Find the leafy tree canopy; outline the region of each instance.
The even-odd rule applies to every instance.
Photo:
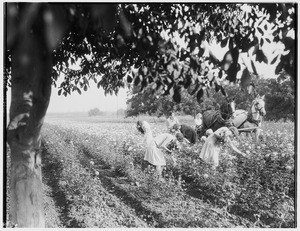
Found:
[[[9,3],[8,8],[9,25],[8,52],[14,47],[13,36],[17,36],[22,19],[26,16],[33,21],[35,16],[30,12],[44,13],[44,22],[35,22],[37,30],[44,28],[49,50],[56,45],[61,34],[66,33],[58,47],[53,52],[53,79],[54,85],[61,73],[64,79],[59,87],[59,94],[67,95],[75,91],[87,90],[92,79],[99,87],[103,87],[106,93],[117,93],[119,88],[128,84],[136,86],[141,91],[147,87],[164,95],[170,95],[175,102],[180,102],[182,88],[187,89],[190,94],[201,98],[206,88],[213,87],[218,91],[222,89],[225,81],[235,82],[237,73],[240,69],[239,57],[241,53],[251,52],[256,55],[256,61],[273,64],[277,63],[276,74],[284,70],[294,77],[295,69],[295,40],[287,34],[295,28],[295,4],[268,3],[264,4],[178,4],[157,3],[139,4],[57,4],[53,3],[45,4],[31,4],[31,8],[22,3]],[[227,47],[228,51],[222,60],[218,60],[214,55],[204,56],[205,42],[209,43],[214,40],[223,47]],[[272,60],[268,60],[262,50],[262,45],[267,42],[283,43],[285,47],[285,53],[279,54]],[[244,73],[241,82],[242,86],[246,86],[251,76]],[[252,71],[256,74],[255,66],[252,61]],[[178,43],[178,38],[184,41],[184,45]],[[74,69],[75,64],[80,68]],[[9,73],[9,64],[6,69]],[[40,9],[34,11],[34,7]]]
[[[201,99],[197,101],[197,96],[190,95],[186,89],[183,89],[181,93],[181,102],[179,103],[174,102],[173,98],[168,95],[162,96],[164,95],[152,94],[151,90],[147,88],[147,89],[142,92],[137,92],[129,95],[127,102],[128,107],[126,111],[126,117],[137,116],[141,114],[146,114],[159,116],[168,116],[172,112],[177,112],[181,113],[195,117],[197,113],[202,113],[207,110],[213,109],[218,110],[222,104],[227,102],[225,96],[220,92],[215,92],[214,88],[206,91]],[[234,88],[239,90],[233,92],[235,93],[241,89]]]

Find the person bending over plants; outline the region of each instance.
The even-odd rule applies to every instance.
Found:
[[[144,139],[143,141],[146,147],[145,155],[144,156],[144,160],[153,165],[156,166],[156,169],[158,176],[159,179],[162,179],[162,166],[166,166],[166,161],[162,152],[159,150],[155,141],[152,134],[151,128],[148,122],[144,121],[138,121],[137,124],[137,129],[144,135]]]
[[[219,155],[221,150],[221,146],[225,144],[227,144],[237,153],[243,156],[245,156],[245,154],[240,151],[236,148],[232,142],[230,137],[234,135],[238,137],[238,132],[236,128],[234,127],[221,127],[211,134],[209,135],[204,144],[199,155],[201,159],[208,163],[212,164],[214,170],[219,164]]]
[[[189,126],[184,124],[180,125],[179,124],[175,124],[173,127],[174,130],[183,134],[183,136],[187,139],[189,143],[194,144],[195,144],[197,139],[197,135],[195,131],[192,127]]]
[[[172,155],[172,151],[176,149],[180,149],[181,147],[180,143],[184,142],[184,138],[182,134],[180,133],[176,133],[176,135],[173,135],[168,133],[164,133],[159,135],[154,138],[156,144],[159,149],[164,150],[169,154],[171,154],[171,157],[174,163],[175,166],[176,164],[176,160],[174,156]]]
[[[152,165],[156,166],[157,173],[160,180],[162,179],[162,167],[166,165],[166,161],[162,151],[161,152],[162,149],[168,152],[168,153],[172,153],[173,148],[174,149],[179,149],[180,147],[179,142],[183,142],[184,138],[182,134],[178,133],[179,134],[173,135],[168,133],[164,133],[159,135],[154,138],[149,124],[145,121],[138,121],[137,124],[137,128],[143,135],[144,133],[144,143],[146,147],[146,151],[143,159]],[[171,157],[173,161],[175,165],[176,163],[176,159],[172,156]]]

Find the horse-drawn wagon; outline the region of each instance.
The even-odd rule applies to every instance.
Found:
[[[202,126],[196,128],[196,131],[199,137],[199,138],[203,136],[208,129],[215,131],[219,128],[225,126],[229,127],[232,126],[236,128],[238,132],[254,132],[257,142],[262,132],[261,125],[262,117],[266,114],[265,107],[264,97],[257,96],[253,101],[249,110],[250,111],[242,110],[235,110],[235,106],[234,101],[228,102],[222,107],[218,110],[208,110],[203,113],[203,122]]]

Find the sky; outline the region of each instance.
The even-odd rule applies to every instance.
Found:
[[[87,112],[91,109],[95,108],[99,108],[100,111],[116,111],[119,109],[126,109],[126,102],[127,94],[125,89],[121,88],[117,96],[113,95],[113,96],[109,95],[105,96],[102,88],[98,89],[96,85],[91,82],[90,87],[86,92],[82,90],[82,94],[80,96],[78,92],[74,92],[66,97],[62,95],[58,96],[58,88],[52,87],[52,92],[49,106],[47,112],[50,113],[60,113],[83,112]],[[10,105],[10,97],[11,91],[10,93],[10,89],[7,94],[7,105]]]
[[[53,86],[52,91],[51,100],[48,108],[48,112],[86,112],[93,108],[99,108],[100,111],[116,111],[119,109],[126,109],[126,100],[127,96],[125,88],[120,89],[117,96],[113,95],[109,95],[105,96],[102,88],[98,89],[96,85],[91,83],[91,87],[86,92],[82,90],[82,94],[80,96],[78,92],[74,92],[66,97],[62,95],[60,97],[58,94],[58,89]]]

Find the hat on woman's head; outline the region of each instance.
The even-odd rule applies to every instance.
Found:
[[[178,132],[179,133],[175,133],[177,134],[175,135],[178,141],[182,142],[184,139],[184,137],[182,133]]]

